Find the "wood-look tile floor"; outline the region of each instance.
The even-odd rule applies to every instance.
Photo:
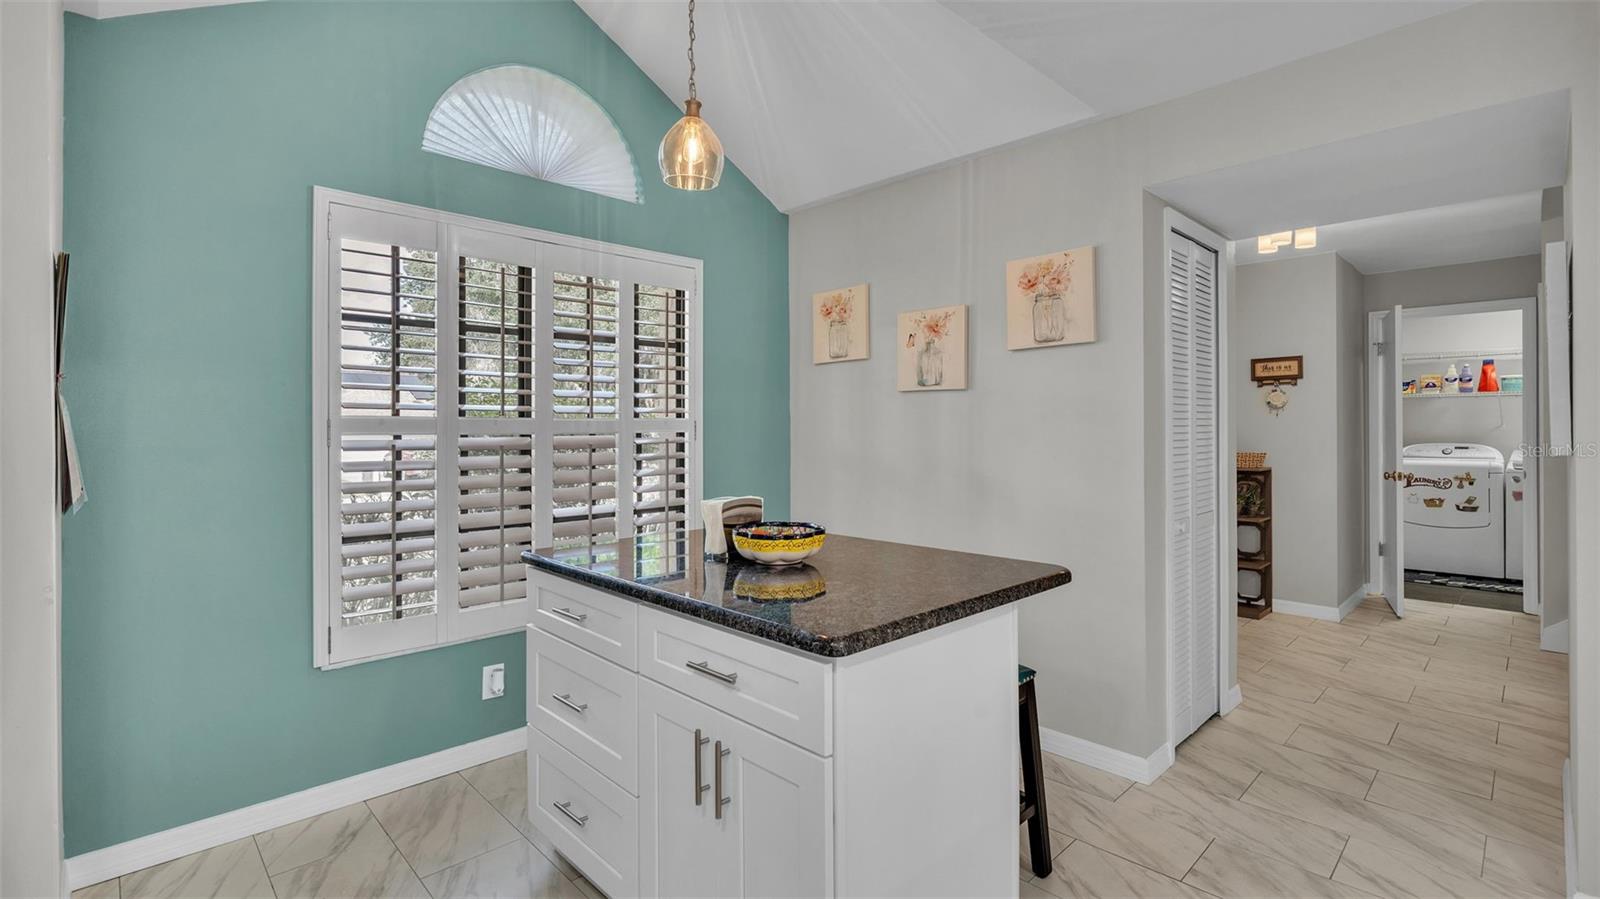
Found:
[[[1214,718],[1177,749],[1175,765],[1148,787],[1052,756],[1045,758],[1054,870],[1046,879],[1032,876],[1023,832],[1019,890],[1023,897],[1500,897],[1564,897],[1561,766],[1567,752],[1567,656],[1539,651],[1537,619],[1516,612],[1408,599],[1404,621],[1374,597],[1338,623],[1274,614],[1258,621],[1239,619],[1239,674],[1244,701],[1225,718]]]
[[[1046,879],[1031,876],[1024,834],[1019,887],[1022,897],[1564,896],[1560,772],[1567,741],[1566,656],[1539,652],[1536,621],[1518,613],[1413,600],[1403,621],[1374,599],[1337,624],[1275,614],[1259,621],[1239,620],[1239,673],[1245,702],[1225,718],[1215,718],[1178,748],[1175,765],[1149,787],[1054,756],[1044,758],[1055,871]],[[595,899],[601,895],[532,828],[526,813],[526,762],[521,753],[79,890],[72,899],[134,899],[138,897],[550,897]]]

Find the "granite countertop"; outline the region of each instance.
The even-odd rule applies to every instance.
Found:
[[[633,599],[703,619],[818,656],[842,657],[897,640],[1069,583],[1071,572],[1057,565],[830,534],[823,548],[805,563],[780,569],[747,562],[731,548],[728,563],[704,562],[700,530],[675,539],[652,534],[625,541],[573,550],[545,549],[523,552],[522,558],[537,569]]]

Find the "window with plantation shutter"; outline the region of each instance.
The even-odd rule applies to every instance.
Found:
[[[519,554],[534,546],[604,559],[621,540],[640,541],[644,556],[673,550],[687,535],[698,489],[698,262],[320,189],[314,196],[313,377],[316,610],[315,664],[336,666],[518,629],[528,621],[526,573]]]

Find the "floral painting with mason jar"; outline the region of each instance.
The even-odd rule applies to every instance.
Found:
[[[1095,249],[1091,246],[1008,262],[1006,270],[1007,348],[1012,350],[1093,342],[1096,338],[1095,323]]]
[[[898,314],[897,357],[898,388],[902,391],[946,390],[966,389],[967,384],[967,308],[964,304],[902,313]]]
[[[869,354],[868,323],[868,285],[862,284],[852,287],[813,294],[813,364],[867,359]]]

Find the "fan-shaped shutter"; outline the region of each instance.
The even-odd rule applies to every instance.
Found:
[[[635,203],[642,202],[637,168],[618,127],[591,96],[567,80],[543,70],[526,66],[508,65],[482,70],[460,79],[442,95],[429,115],[421,147],[426,151]]]

